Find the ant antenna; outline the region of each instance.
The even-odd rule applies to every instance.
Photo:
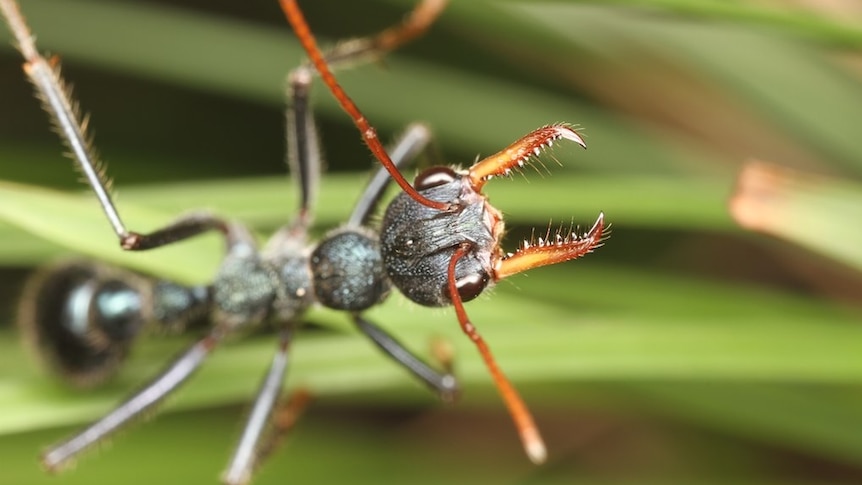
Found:
[[[429,199],[423,196],[410,185],[390,158],[379,139],[375,130],[352,100],[338,83],[327,64],[304,17],[295,0],[280,0],[281,7],[312,63],[335,98],[352,119],[363,137],[364,141],[370,150],[390,174],[393,180],[413,199],[423,205],[436,210],[445,211],[450,210],[450,204]],[[426,29],[443,8],[445,1],[425,1],[420,6],[400,29],[385,31],[378,39],[378,49],[389,49],[414,37]]]
[[[448,267],[448,287],[451,299],[455,309],[460,326],[469,339],[475,343],[516,426],[525,451],[530,460],[537,465],[545,462],[547,456],[546,447],[533,418],[531,413],[517,391],[497,364],[487,344],[470,321],[466,313],[457,285],[457,281],[455,272],[458,261],[470,251],[469,243],[463,243],[457,249],[450,260]]]

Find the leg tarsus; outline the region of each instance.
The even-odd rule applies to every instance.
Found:
[[[353,319],[359,329],[390,357],[409,371],[438,394],[443,401],[449,403],[456,401],[460,394],[460,389],[454,375],[448,372],[441,373],[433,369],[411,352],[385,330],[354,313]]]
[[[306,388],[299,388],[290,395],[286,402],[277,403],[272,415],[270,432],[260,440],[252,473],[279,448],[287,434],[291,431],[298,420],[313,399],[312,395]]]
[[[121,428],[159,404],[162,400],[188,380],[199,367],[219,341],[220,337],[216,331],[191,346],[177,358],[158,376],[135,394],[123,402],[106,415],[64,441],[49,448],[42,456],[42,463],[48,470],[56,471],[62,468],[80,454],[99,442],[112,435]]]
[[[229,465],[222,478],[227,485],[238,485],[247,483],[251,478],[252,473],[260,461],[260,445],[268,425],[272,420],[274,408],[282,390],[284,378],[288,364],[288,350],[293,332],[292,327],[287,327],[280,333],[279,346],[271,365],[258,391],[252,408],[244,425],[242,434],[233,453]]]
[[[409,13],[401,23],[386,29],[375,35],[351,39],[338,44],[324,54],[327,64],[334,69],[338,69],[343,66],[359,62],[376,61],[392,51],[424,34],[436,20],[446,7],[447,0],[423,0]]]

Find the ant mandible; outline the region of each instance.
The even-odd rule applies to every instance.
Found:
[[[185,215],[163,228],[144,235],[127,229],[114,205],[106,176],[90,145],[85,122],[60,75],[57,60],[42,57],[15,0],[0,0],[0,8],[14,35],[25,61],[24,69],[55,126],[97,198],[123,249],[137,251],[164,246],[214,230],[223,235],[227,252],[212,284],[191,287],[148,278],[91,262],[64,263],[45,269],[29,281],[19,312],[24,332],[53,368],[75,384],[95,385],[112,374],[127,354],[134,339],[146,324],[183,330],[196,319],[206,318],[210,324],[207,334],[184,351],[158,376],[99,420],[46,450],[41,460],[50,471],[61,468],[83,452],[156,405],[186,381],[226,337],[270,322],[280,333],[276,354],[261,386],[223,479],[230,484],[247,483],[270,438],[266,430],[277,406],[288,361],[288,347],[305,310],[315,303],[349,313],[357,328],[388,355],[449,402],[460,392],[453,374],[437,371],[360,313],[384,300],[393,286],[412,301],[425,306],[453,306],[462,330],[476,345],[514,421],[528,457],[537,464],[546,460],[545,446],[528,408],[493,358],[489,348],[467,316],[463,305],[499,280],[525,270],[578,258],[599,247],[607,236],[602,214],[588,231],[580,234],[570,230],[522,244],[514,253],[506,253],[499,247],[504,230],[502,215],[481,192],[486,181],[524,167],[555,141],[563,138],[585,147],[584,141],[569,125],[557,124],[541,127],[465,170],[440,166],[423,171],[410,185],[398,168],[424,150],[432,135],[424,125],[412,124],[388,152],[369,122],[337,82],[330,67],[376,58],[423,33],[445,7],[445,0],[423,0],[401,24],[373,36],[343,43],[324,53],[319,48],[295,0],[280,0],[281,7],[310,60],[290,73],[287,127],[289,165],[299,184],[300,208],[294,220],[276,232],[261,251],[246,226],[202,211]],[[319,75],[362,134],[363,140],[382,166],[370,182],[346,223],[314,244],[308,238],[320,168],[320,154],[313,115],[309,107],[309,91],[314,75]],[[388,182],[394,181],[403,189],[387,207],[378,231],[368,225]]]

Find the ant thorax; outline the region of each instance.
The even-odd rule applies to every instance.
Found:
[[[314,293],[316,301],[326,307],[338,310],[357,312],[367,309],[382,302],[389,295],[390,285],[387,279],[377,235],[369,228],[345,226],[327,234],[310,255],[308,262],[311,273]]]
[[[389,293],[390,285],[385,273],[376,234],[368,228],[345,226],[330,232],[316,245],[306,245],[304,236],[298,237],[290,225],[273,235],[262,254],[249,244],[236,244],[228,253],[213,284],[213,319],[232,328],[253,326],[268,320],[279,322],[295,320],[315,302],[330,309],[358,312],[382,302]]]
[[[469,252],[458,261],[455,272],[459,293],[464,301],[475,299],[493,280],[493,262],[503,255],[498,243],[504,229],[500,212],[491,206],[484,195],[474,189],[465,171],[457,171],[443,167],[434,167],[417,176],[414,185],[421,195],[431,200],[449,204],[450,210],[440,210],[423,205],[404,193],[400,193],[388,206],[382,222],[380,239],[383,258],[389,278],[398,289],[413,302],[427,306],[445,306],[451,304],[446,269],[456,250],[466,242],[470,245]]]

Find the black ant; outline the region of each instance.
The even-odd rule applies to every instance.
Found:
[[[378,57],[424,32],[444,8],[445,0],[423,0],[402,23],[375,36],[343,43],[322,54],[295,0],[279,0],[284,13],[308,55],[311,65],[302,64],[289,75],[288,160],[299,184],[300,206],[296,219],[276,232],[261,251],[245,225],[196,211],[148,235],[127,230],[112,200],[107,180],[91,148],[85,122],[65,86],[55,59],[42,58],[15,0],[0,0],[0,7],[25,60],[24,69],[55,126],[97,198],[123,249],[137,251],[165,246],[212,230],[223,234],[227,251],[216,278],[210,285],[189,287],[144,277],[91,262],[64,263],[41,271],[27,286],[19,315],[25,332],[55,370],[76,384],[95,385],[114,373],[145,324],[183,330],[194,320],[207,319],[210,329],[147,385],[96,422],[46,450],[41,460],[49,470],[59,469],[136,417],[151,409],[187,380],[225,337],[269,322],[279,331],[278,350],[261,386],[224,477],[226,484],[245,483],[269,447],[270,427],[286,426],[273,419],[288,361],[288,347],[305,310],[314,304],[348,312],[361,332],[446,401],[453,401],[459,392],[455,377],[448,371],[437,371],[414,355],[382,329],[362,316],[363,311],[382,302],[394,286],[410,300],[425,306],[453,306],[462,329],[477,346],[511,414],[529,458],[538,464],[546,460],[545,446],[528,408],[495,362],[486,343],[469,320],[463,305],[499,280],[519,272],[580,257],[600,246],[606,234],[602,214],[586,233],[560,232],[521,246],[515,253],[504,253],[499,245],[504,229],[502,215],[480,191],[488,180],[525,166],[556,140],[565,139],[586,147],[578,133],[564,123],[541,127],[466,170],[438,166],[422,172],[411,186],[398,169],[429,144],[431,132],[423,125],[411,125],[389,151],[383,148],[374,129],[336,81],[329,67]],[[346,223],[315,244],[307,239],[321,163],[313,115],[308,105],[309,88],[316,72],[360,130],[366,144],[383,166],[369,184]],[[367,225],[390,179],[403,189],[387,207],[378,230]]]

